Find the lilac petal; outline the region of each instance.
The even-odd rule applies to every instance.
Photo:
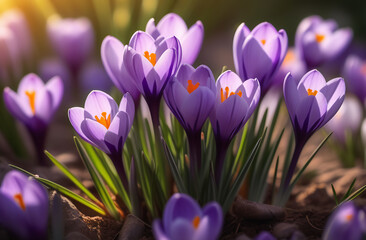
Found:
[[[266,42],[270,40],[278,35],[278,33],[275,27],[271,24],[267,22],[265,22],[258,24],[251,32],[252,34],[259,42],[263,40],[266,40]]]
[[[246,120],[251,116],[258,104],[260,99],[261,90],[259,82],[257,79],[249,79],[245,81],[244,80],[243,86],[245,90],[243,93],[243,96],[242,96],[248,104],[249,106]]]
[[[181,84],[176,80],[171,81],[173,82],[168,83],[164,92],[164,98],[171,111],[172,111],[181,124],[184,125],[184,119],[180,111],[180,110],[179,106],[183,106],[185,100],[188,96],[187,95],[189,94],[182,84]]]
[[[56,76],[49,80],[46,85],[46,89],[51,93],[52,99],[52,106],[54,112],[59,106],[62,100],[64,89],[64,87],[63,82],[61,78]]]
[[[200,207],[196,201],[189,196],[184,194],[181,194],[177,193],[172,196],[167,203],[164,210],[163,219],[163,224],[165,228],[167,233],[168,233],[169,230],[172,223],[178,218],[183,219],[187,221],[191,221],[197,216],[201,216],[201,211]],[[171,236],[170,234],[167,235]]]
[[[129,44],[132,48],[136,50],[139,54],[144,55],[145,51],[148,51],[149,54],[154,53],[156,52],[156,48],[155,41],[152,36],[142,31],[137,31],[131,38]]]
[[[170,75],[172,70],[170,69],[174,66],[175,62],[176,55],[173,49],[167,49],[159,59],[154,67],[161,80],[166,80]]]
[[[104,138],[107,131],[106,127],[96,121],[86,118],[81,124],[81,128],[87,138],[90,139],[91,143],[95,146],[103,151],[108,154],[110,154],[110,152],[106,145],[105,146]]]
[[[189,65],[190,64],[183,63],[180,67],[176,74],[175,79],[179,81],[182,85],[186,87],[188,85],[187,81],[190,80],[192,75],[196,70],[193,66]]]
[[[144,96],[148,95],[153,92],[154,87],[156,84],[157,79],[159,79],[158,75],[154,69],[153,65],[144,57],[138,54],[134,54],[136,55],[133,55],[132,64],[132,69],[130,70],[132,73],[133,78],[135,82],[136,86],[139,90]],[[128,67],[126,64],[126,68]]]
[[[310,89],[313,91],[315,91],[315,90],[319,92],[326,84],[326,81],[322,74],[318,71],[319,70],[314,69],[305,74],[299,83],[298,88],[300,91],[307,92],[309,88]]]
[[[192,223],[188,219],[180,218],[176,218],[178,219],[174,219],[172,223],[170,224],[168,230],[167,228],[168,234],[171,238],[172,240],[174,237],[174,240],[184,240],[193,239],[193,238],[195,231],[195,230]]]
[[[206,205],[203,209],[202,216],[203,214],[202,220],[197,230],[197,235],[201,235],[203,237],[201,238],[197,238],[197,240],[200,239],[217,239],[219,236],[223,223],[223,215],[221,207],[217,203],[213,202],[215,203],[210,203]],[[204,235],[206,237],[204,238],[203,238]]]
[[[111,119],[113,119],[118,110],[118,106],[114,99],[107,94],[101,91],[97,90],[93,90],[87,97],[85,103],[85,111],[89,112],[94,119],[95,117],[96,116],[101,117],[101,113],[106,112],[107,117],[110,114]]]
[[[35,101],[35,116],[42,120],[46,124],[50,122],[53,115],[53,101],[51,93],[44,88],[37,91],[36,90]]]
[[[172,38],[165,39],[159,43],[157,47],[156,54],[158,61],[168,48],[169,49],[175,49],[176,55],[176,65],[179,66],[181,62],[182,56],[182,47],[180,41],[175,37],[170,37]]]
[[[262,85],[265,77],[267,73],[271,71],[272,67],[272,61],[271,59],[264,50],[258,41],[252,36],[248,36],[245,41],[243,48],[243,52],[242,56],[243,60],[245,75],[249,78],[257,78]]]
[[[266,42],[263,46],[263,48],[264,50],[271,59],[274,66],[276,68],[279,61],[281,53],[281,42],[279,36],[277,36],[275,37],[270,39],[266,41]]]
[[[145,32],[149,34],[155,39],[159,37],[160,35],[160,34],[157,28],[156,29],[155,20],[154,18],[151,18],[148,22],[145,29]]]
[[[201,21],[197,21],[188,31],[184,36],[183,38],[179,38],[181,41],[183,55],[182,62],[183,63],[193,64],[197,57],[200,51],[202,45],[204,34],[204,29],[203,25]]]
[[[287,34],[285,30],[281,29],[280,31],[279,29],[279,37],[281,44],[281,52],[280,59],[282,59],[282,61],[285,57],[288,49],[288,38]]]
[[[174,36],[179,37],[177,38],[181,39],[187,31],[187,27],[183,19],[178,15],[174,13],[169,13],[162,18],[157,25],[157,29],[159,30],[160,34],[167,38]]]
[[[321,64],[324,60],[324,56],[322,53],[321,47],[320,47],[319,43],[315,40],[315,36],[313,32],[308,32],[303,36],[302,43],[302,47],[303,57],[309,68],[310,67],[315,67]]]
[[[109,128],[107,132],[105,133],[104,140],[112,153],[114,152],[118,153],[122,151],[125,140],[126,141],[128,134],[129,133],[131,124],[130,119],[127,113],[125,112],[118,112],[111,123]],[[111,147],[109,145],[110,143]],[[113,149],[110,148],[113,147]]]
[[[230,92],[236,92],[237,89],[242,85],[242,81],[238,75],[233,72],[229,70],[227,70],[219,76],[217,82],[216,81],[217,91],[217,96],[220,100],[221,92],[221,87],[225,92],[225,88],[228,87]]]
[[[135,105],[133,100],[130,94],[129,93],[125,93],[121,100],[119,108],[119,111],[122,111],[127,113],[129,117],[130,121],[129,128],[130,129],[133,123],[135,112]]]
[[[324,124],[327,122],[334,116],[341,106],[344,100],[345,96],[345,90],[346,92],[345,84],[343,78],[335,78],[328,82],[326,86],[321,90],[321,93],[323,93],[327,100],[327,112],[326,116],[324,120]]]
[[[25,184],[29,181],[27,176],[20,172],[15,170],[10,170],[5,176],[2,182],[2,184],[0,188],[0,192],[5,194],[11,197],[18,193],[22,193],[24,188]]]
[[[248,77],[244,74],[246,74],[243,70],[243,58],[242,54],[243,44],[246,38],[250,33],[250,31],[248,27],[243,23],[241,23],[237,29],[234,36],[233,45],[233,56],[235,68],[237,73],[241,78],[245,79]]]
[[[215,80],[211,70],[207,66],[203,65],[199,65],[201,66],[198,66],[194,73],[191,76],[192,83],[194,84],[197,82],[201,83],[200,84],[199,86],[202,87],[200,86],[208,87],[212,92],[216,93],[216,89]],[[182,68],[181,66],[180,70]]]
[[[42,80],[35,74],[34,73],[30,73],[23,77],[18,87],[18,93],[19,95],[24,94],[25,96],[25,92],[28,91],[37,91],[44,88],[44,84]]]
[[[340,54],[344,52],[349,45],[352,39],[353,35],[353,34],[352,30],[348,28],[343,28],[345,29],[340,29],[334,32],[324,47],[324,53],[327,57],[328,59],[332,59],[336,57]]]
[[[9,112],[15,117],[19,120],[25,124],[29,123],[31,118],[33,117],[33,114],[30,107],[29,103],[30,102],[24,101],[28,99],[23,99],[18,96],[15,92],[8,87],[7,86],[4,90],[4,96],[3,94],[4,99],[4,103]]]
[[[165,233],[163,229],[163,227],[161,221],[162,220],[154,220],[152,226],[152,228],[155,239],[162,240],[170,240],[166,234]]]
[[[284,97],[286,104],[291,120],[294,120],[295,116],[296,110],[301,100],[299,97],[297,89],[297,85],[296,81],[289,72],[285,78],[283,86],[283,91]]]
[[[83,140],[87,141],[88,143],[92,143],[90,139],[87,137],[85,135],[81,128],[81,124],[84,120],[85,118],[85,114],[90,115],[89,117],[92,118],[92,117],[89,113],[85,112],[83,108],[77,107],[73,107],[68,110],[68,116],[71,124],[75,130]]]

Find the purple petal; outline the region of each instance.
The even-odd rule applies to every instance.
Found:
[[[250,31],[248,27],[243,23],[241,23],[239,27],[237,29],[234,36],[233,45],[233,55],[235,68],[238,75],[242,78],[247,78],[244,71],[243,70],[244,65],[243,64],[243,58],[242,54],[243,44],[246,38],[250,33]]]
[[[209,89],[215,93],[216,93],[216,89],[215,80],[211,70],[210,69],[210,68],[204,65],[199,65],[201,66],[198,66],[194,73],[191,76],[192,83],[195,84],[195,82],[199,82],[200,84],[200,86],[204,86],[209,88]],[[182,68],[181,66],[180,70]]]
[[[227,70],[219,76],[217,81],[216,83],[217,93],[217,97],[221,102],[221,97],[220,99],[221,93],[221,87],[225,92],[225,88],[228,87],[230,92],[236,92],[237,89],[242,85],[242,81],[238,75],[233,72],[229,70]]]
[[[285,30],[281,29],[278,33],[279,33],[279,37],[281,44],[281,52],[280,59],[282,59],[282,61],[285,57],[288,49],[288,38],[287,34]],[[280,65],[282,63],[281,61]]]
[[[197,21],[188,31],[184,36],[183,38],[179,38],[181,41],[183,55],[182,62],[183,63],[193,64],[197,57],[200,51],[202,45],[204,34],[204,29],[203,25],[201,21]]]
[[[176,66],[179,66],[181,62],[182,56],[182,47],[180,41],[175,37],[170,37],[172,38],[165,39],[158,44],[156,52],[157,60],[158,61],[168,48],[169,49],[175,49],[176,55]]]
[[[110,154],[109,150],[105,144],[104,140],[107,130],[105,126],[99,123],[98,122],[87,118],[81,124],[81,128],[87,138],[90,139],[91,143],[95,146],[103,151],[108,154]]]
[[[135,105],[133,100],[130,94],[129,93],[125,93],[121,100],[119,107],[119,111],[122,111],[127,113],[129,117],[130,121],[129,128],[130,129],[133,123],[135,112]]]
[[[305,74],[301,80],[300,81],[298,87],[299,90],[307,92],[309,90],[307,89],[311,89],[312,91],[316,91],[315,90],[319,92],[326,84],[326,81],[322,74],[318,71],[319,70],[314,69]]]
[[[248,103],[249,107],[247,114],[246,120],[250,117],[256,108],[259,102],[260,98],[261,90],[259,82],[257,79],[249,79],[245,81],[244,80],[243,87],[244,87],[243,96],[242,96],[245,100]]]
[[[179,69],[176,74],[175,78],[184,86],[186,86],[188,85],[187,81],[190,80],[192,75],[196,70],[194,67],[188,64],[183,63],[179,68]]]
[[[20,172],[15,170],[10,170],[5,176],[3,180],[2,184],[0,188],[0,192],[9,196],[12,197],[16,194],[24,192],[23,191],[23,189],[26,183],[29,181],[27,176],[24,174]]]
[[[182,38],[187,31],[187,27],[183,19],[178,15],[174,13],[169,13],[162,18],[157,25],[157,29],[159,30],[160,34],[167,38],[174,36],[175,36],[180,39]]]
[[[295,116],[296,110],[301,100],[301,99],[298,94],[297,87],[297,83],[290,73],[288,73],[285,78],[283,86],[283,91],[284,97],[286,104],[291,120],[294,120]]]
[[[267,41],[266,42],[272,39],[277,37],[278,33],[275,27],[271,24],[267,22],[263,22],[263,23],[258,24],[251,32],[254,37],[260,42],[263,40]]]
[[[4,99],[4,103],[9,112],[16,118],[25,124],[29,124],[30,120],[33,116],[33,114],[30,107],[29,102],[25,101],[27,99],[23,99],[18,96],[14,91],[7,87],[5,87],[3,95]]]
[[[214,239],[218,239],[220,233],[222,228],[223,222],[223,215],[221,207],[217,203],[213,202],[215,203],[210,203],[206,205],[203,209],[203,213],[202,214],[203,216],[199,226],[197,230],[196,237],[197,240],[200,239],[208,239],[206,240]],[[202,236],[203,237],[198,237],[198,236]]]
[[[176,54],[175,53],[173,49],[167,49],[159,59],[154,67],[161,80],[166,80],[171,74],[171,70],[175,63]]]
[[[333,59],[343,53],[349,45],[352,39],[353,35],[353,33],[351,29],[347,28],[343,29],[340,29],[336,31],[332,34],[330,38],[325,44],[324,49],[324,53],[327,57],[329,59]]]
[[[89,115],[89,118],[93,118],[92,117],[89,113],[85,112],[83,108],[77,107],[73,107],[68,110],[68,116],[71,124],[75,130],[83,140],[87,141],[88,143],[92,143],[90,139],[85,135],[81,128],[81,125],[85,118],[85,114]]]
[[[136,50],[139,54],[144,55],[145,51],[148,51],[149,54],[154,53],[156,52],[156,48],[155,41],[152,36],[142,31],[137,31],[131,38],[129,44],[132,48]]]
[[[44,88],[37,91],[36,90],[35,101],[35,116],[42,120],[45,124],[49,123],[53,115],[53,101],[51,93]]]
[[[104,140],[106,143],[112,144],[110,145],[114,147],[113,151],[109,146],[108,144],[107,145],[112,153],[114,151],[117,153],[121,152],[123,148],[124,143],[126,140],[132,124],[129,117],[127,113],[122,111],[117,113],[110,125],[107,132],[105,133]]]
[[[18,87],[18,94],[21,95],[25,95],[25,92],[28,91],[37,91],[44,88],[44,84],[42,80],[35,74],[34,73],[30,73],[23,77]]]
[[[324,59],[324,55],[322,53],[321,46],[315,39],[315,34],[312,32],[308,32],[303,36],[302,41],[302,47],[303,57],[309,68],[310,67],[314,67],[318,66],[323,63]]]
[[[101,117],[102,112],[106,112],[107,117],[110,114],[111,119],[113,119],[115,115],[118,111],[118,106],[114,99],[107,94],[101,91],[95,90],[94,89],[87,97],[85,103],[85,111],[89,112],[93,118],[94,120],[95,116]]]
[[[53,112],[58,108],[62,100],[64,89],[64,87],[63,82],[61,78],[56,76],[49,80],[46,85],[46,89],[51,93],[52,99],[52,104]]]
[[[165,233],[163,229],[163,227],[161,221],[162,220],[154,220],[152,226],[152,228],[155,239],[162,240],[170,240]]]
[[[176,218],[178,219],[174,219],[167,230],[169,235],[171,239],[178,240],[184,240],[193,239],[193,238],[195,231],[192,222],[184,218]]]
[[[324,124],[327,122],[334,116],[341,106],[345,97],[345,90],[346,92],[345,84],[343,78],[336,78],[331,80],[327,83],[327,85],[320,91],[323,93],[327,100],[327,113],[323,123]]]
[[[160,35],[160,34],[157,28],[156,29],[155,20],[154,18],[150,18],[150,19],[147,24],[145,30],[145,32],[149,34],[155,39],[159,37]]]

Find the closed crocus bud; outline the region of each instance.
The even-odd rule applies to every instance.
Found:
[[[366,218],[365,211],[366,210],[356,207],[353,202],[346,202],[339,206],[333,213],[327,222],[325,231],[323,233],[322,240],[341,240],[345,239],[350,240],[360,240],[365,238],[366,234],[364,227]]]
[[[319,16],[311,16],[302,20],[297,28],[295,40],[295,46],[298,51],[301,58],[306,62],[308,69],[317,67],[327,61],[333,60],[345,51],[352,39],[353,34],[351,28],[344,28],[338,29],[337,23],[333,20],[324,20]]]
[[[169,38],[173,36],[178,38],[181,44],[182,50],[182,63],[193,64],[197,57],[200,51],[202,45],[204,34],[204,28],[202,22],[198,21],[188,29],[186,24],[184,20],[178,15],[174,13],[169,13],[162,18],[156,26],[155,23],[155,19],[151,18],[146,26],[146,32],[148,33],[156,39],[161,36],[165,38]]]
[[[72,71],[78,71],[81,66],[85,61],[92,51],[94,43],[94,31],[91,23],[89,19],[85,18],[74,18],[76,19],[68,18],[63,19],[56,17],[51,17],[47,22],[47,30],[48,36],[54,49],[61,59],[69,66]]]
[[[124,45],[117,39],[111,36],[104,37],[101,47],[101,57],[105,70],[115,86],[123,93],[129,92],[135,101],[136,103],[140,97],[140,93],[136,86],[135,82],[127,72],[123,63],[123,57]]]
[[[288,40],[286,32],[282,29],[278,31],[267,21],[256,26],[252,31],[243,23],[238,27],[234,36],[233,45],[233,53],[235,68],[237,73],[243,81],[252,78],[257,78],[259,81],[261,86],[262,98],[269,88],[273,79],[273,78],[285,57],[288,45]]]
[[[333,134],[340,142],[345,143],[346,139],[346,134],[347,132],[356,134],[359,131],[363,115],[363,111],[362,106],[359,101],[359,100],[351,96],[347,96],[339,110],[335,115],[325,126],[325,128],[333,133]]]
[[[107,92],[111,90],[112,84],[102,64],[98,61],[92,61],[83,66],[79,74],[83,91],[88,93],[93,90],[100,90],[105,91]]]
[[[176,193],[170,198],[165,207],[162,220],[154,220],[153,225],[153,233],[156,240],[184,240],[188,239],[193,240],[213,240],[218,239],[223,223],[223,215],[221,207],[218,203],[214,202],[206,204],[202,210],[196,201],[186,194]]]
[[[27,127],[33,139],[39,159],[44,159],[44,143],[47,129],[53,117],[61,102],[63,94],[63,81],[58,77],[54,77],[45,84],[36,74],[31,73],[25,76],[20,82],[17,92],[15,92],[8,87],[5,88],[3,96],[5,105],[8,110],[13,116]],[[41,164],[45,164],[44,162],[40,162]]]
[[[124,94],[119,106],[117,104],[112,97],[105,93],[104,92],[95,90],[90,93],[86,99],[84,107],[85,108],[77,107],[70,108],[68,113],[71,124],[82,139],[109,155],[115,166],[125,187],[127,187],[127,179],[122,160],[122,153],[123,147],[133,123],[135,111],[134,101],[129,93]]]
[[[362,60],[362,59],[354,55],[350,55],[347,59],[344,66],[343,73],[344,76],[347,81],[347,86],[349,91],[353,93],[359,98],[361,102],[365,103],[366,97],[366,60]]]
[[[211,71],[207,66],[201,65],[196,69],[187,64],[183,64],[178,71],[173,80],[168,83],[164,93],[164,97],[167,104],[174,115],[178,120],[185,130],[188,138],[191,162],[197,162],[198,169],[200,168],[201,148],[200,150],[201,142],[201,129],[212,110],[215,104],[216,92],[215,80]]]
[[[258,79],[249,79],[243,82],[238,75],[233,72],[228,70],[220,75],[216,83],[216,95],[215,106],[210,115],[211,124],[215,135],[216,145],[216,158],[215,166],[216,182],[219,183],[223,165],[227,149],[232,139],[245,124],[252,114],[257,106],[260,99],[260,85]]]
[[[34,240],[36,239],[43,240],[47,239],[48,205],[48,194],[44,187],[35,180],[28,177],[18,171],[12,170],[5,175],[0,190],[0,225],[10,231],[20,239],[29,240]]]

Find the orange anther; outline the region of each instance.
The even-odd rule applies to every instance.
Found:
[[[200,83],[198,82],[194,85],[193,86],[192,80],[188,80],[188,83],[187,90],[190,94],[191,93],[197,89],[199,87]]]
[[[109,113],[107,118],[106,112],[102,112],[101,116],[102,115],[99,119],[97,115],[95,115],[95,117],[96,121],[104,126],[108,129],[111,123],[110,115]]]
[[[35,91],[25,91],[25,93],[27,96],[29,100],[29,105],[30,103],[31,110],[34,116],[35,112],[35,93],[36,95]]]
[[[264,46],[266,42],[266,40],[264,39],[262,39],[261,42]]]
[[[194,229],[197,229],[200,223],[200,217],[198,216],[196,216],[193,220],[192,222]]]
[[[325,37],[325,36],[321,34],[316,34],[315,37],[316,41],[319,43],[323,41]]]
[[[229,87],[225,87],[225,93],[224,95],[224,91],[221,87],[221,102],[223,102],[229,97],[236,94],[241,97],[242,97],[242,92],[240,91],[236,92],[238,93],[232,92],[229,91]]]
[[[307,91],[308,95],[311,95],[316,96],[318,92],[317,90],[308,89]]]
[[[26,207],[21,193],[18,193],[13,196],[14,199],[24,212]]]
[[[150,62],[154,67],[156,63],[156,54],[154,53],[149,54],[149,52],[147,51],[144,52],[144,57],[146,57]]]

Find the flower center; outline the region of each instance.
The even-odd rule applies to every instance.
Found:
[[[264,39],[262,39],[261,42],[264,46],[266,42],[266,40]]]
[[[29,100],[29,104],[31,108],[33,115],[35,114],[35,93],[36,95],[35,91],[25,91],[25,93]]]
[[[225,94],[223,88],[221,88],[221,102],[223,102],[229,97],[235,94],[240,95],[238,96],[242,97],[242,92],[240,91],[236,93],[233,92],[229,93],[229,87],[226,87],[225,90]]]
[[[16,203],[20,206],[23,211],[25,211],[25,209],[26,207],[21,193],[18,193],[13,196],[13,197]]]
[[[150,55],[148,51],[145,51],[144,53],[144,57],[146,57],[154,67],[156,63],[156,54],[154,53],[150,53]]]
[[[110,114],[108,114],[108,118],[106,112],[102,112],[101,116],[102,115],[99,119],[97,115],[95,115],[95,117],[96,121],[106,127],[106,129],[108,129],[110,125],[111,121],[110,116]]]
[[[190,94],[194,91],[199,87],[200,83],[198,82],[194,85],[193,86],[192,80],[188,80],[188,83],[187,90]]]
[[[321,34],[317,34],[316,33],[315,38],[318,43],[320,43],[324,40],[325,36]]]
[[[346,214],[346,219],[347,221],[351,221],[353,218],[353,214],[348,214],[347,216]]]
[[[192,224],[195,230],[196,229],[197,229],[200,223],[200,218],[201,217],[197,216],[193,219]]]
[[[311,95],[316,96],[318,92],[317,90],[313,90],[309,88],[307,91],[308,95]]]

